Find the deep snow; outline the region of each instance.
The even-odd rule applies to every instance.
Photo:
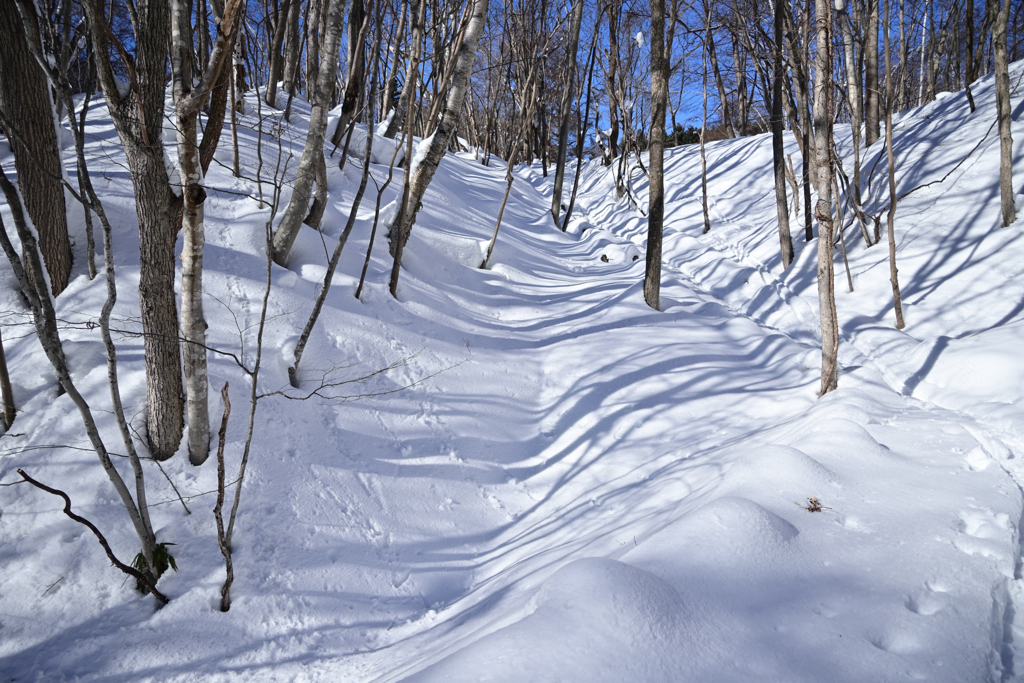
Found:
[[[333,400],[263,399],[236,534],[235,604],[227,615],[215,610],[223,575],[212,514],[215,465],[192,468],[182,452],[163,466],[193,512],[188,515],[154,462],[145,464],[159,539],[172,542],[180,570],[160,580],[172,603],[159,611],[123,583],[90,534],[62,515],[57,500],[25,485],[0,488],[0,670],[8,680],[717,681],[1009,681],[1024,671],[1019,535],[1022,512],[1024,256],[1019,226],[998,227],[998,139],[995,132],[946,180],[915,192],[898,205],[896,229],[907,329],[895,331],[885,243],[866,249],[854,227],[845,236],[856,292],[849,293],[837,250],[837,306],[842,326],[840,390],[816,400],[820,360],[813,242],[805,244],[793,217],[797,261],[782,274],[775,227],[770,138],[763,136],[709,144],[712,232],[701,236],[699,160],[694,146],[669,151],[662,312],[649,310],[641,294],[646,219],[615,194],[607,168],[584,167],[576,217],[564,235],[549,223],[549,183],[537,167],[519,169],[489,271],[478,269],[504,189],[504,167],[479,165],[470,153],[445,157],[428,192],[407,251],[398,302],[387,294],[387,241],[379,234],[362,301],[352,297],[369,236],[375,192],[371,184],[303,362],[303,381],[358,378],[395,363],[382,375],[339,387]],[[71,494],[77,511],[99,523],[123,560],[135,553],[132,533],[66,396],[60,398],[5,267],[0,292],[5,344],[20,411],[11,433],[0,438],[0,483],[14,482],[18,466]],[[232,178],[226,135],[207,183],[206,307],[209,345],[252,360],[265,264],[263,227],[268,215],[251,180]],[[145,392],[137,304],[138,250],[130,182],[104,106],[90,111],[89,153],[96,184],[115,223],[122,392],[135,425],[141,428]],[[358,168],[330,165],[331,196],[322,235],[304,227],[286,268],[274,267],[262,391],[287,388],[287,367],[358,183]],[[900,191],[942,178],[985,136],[995,118],[991,77],[976,83],[977,112],[970,115],[963,94],[945,95],[894,124]],[[117,450],[99,333],[83,323],[97,318],[105,285],[88,281],[80,258],[74,281],[57,303],[74,376],[102,418],[108,445]],[[248,381],[227,355],[210,355],[211,395],[230,380],[229,469],[238,466]],[[293,171],[305,134],[301,104],[291,124],[264,106],[264,173],[273,167],[278,136]],[[256,175],[255,98],[241,130],[244,175]],[[864,196],[875,214],[886,205],[883,157]],[[1014,135],[1023,136],[1022,63],[1014,66]],[[398,172],[381,205],[396,200],[402,173]],[[1024,190],[1024,163],[1018,159],[1014,187]],[[826,507],[818,513],[800,509],[813,496]],[[864,154],[868,170],[883,148],[880,143]]]

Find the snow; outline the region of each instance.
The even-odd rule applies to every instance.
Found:
[[[998,138],[992,133],[951,176],[901,200],[896,214],[897,254],[908,328],[895,330],[885,243],[866,249],[855,225],[846,230],[853,294],[837,251],[837,306],[841,325],[839,390],[820,399],[815,251],[793,219],[795,263],[781,272],[768,135],[707,144],[712,231],[703,236],[698,152],[692,145],[667,150],[662,311],[647,308],[642,295],[646,220],[625,198],[617,200],[610,168],[587,163],[568,234],[549,220],[550,182],[536,166],[518,169],[490,269],[477,269],[505,188],[505,169],[496,159],[486,168],[467,155],[446,155],[429,187],[407,248],[398,301],[386,291],[391,264],[383,235],[376,240],[361,301],[352,297],[366,250],[377,192],[371,182],[299,374],[304,382],[355,380],[325,400],[262,399],[235,536],[234,605],[225,615],[215,609],[224,572],[212,516],[215,463],[193,468],[182,451],[162,466],[144,462],[158,538],[172,543],[179,567],[159,582],[172,601],[160,611],[122,582],[89,533],[62,515],[59,500],[23,485],[0,488],[0,671],[14,680],[733,681],[1017,680],[1023,670],[1019,531],[1022,516],[1024,251],[1019,225],[999,227]],[[2,269],[0,315],[19,414],[11,432],[0,439],[0,483],[15,483],[17,467],[71,494],[75,510],[98,524],[122,560],[137,552],[130,525],[88,446],[76,411],[57,391],[6,268]],[[251,93],[240,127],[244,178],[232,178],[227,137],[207,178],[205,280],[208,344],[252,363],[265,265],[264,230],[269,208],[256,202],[256,103]],[[139,331],[137,230],[131,188],[103,102],[90,109],[87,156],[114,226],[119,298],[114,314],[122,391],[132,426],[142,431],[146,388]],[[304,227],[286,269],[274,266],[261,392],[288,389],[287,367],[359,180],[328,163],[331,198],[320,233]],[[975,83],[976,114],[961,95],[949,95],[897,119],[894,132],[901,192],[944,177],[985,135],[995,117],[991,77]],[[69,364],[113,451],[119,451],[95,319],[105,294],[102,278],[89,282],[79,258],[70,287],[57,301]],[[236,471],[244,437],[248,379],[228,355],[210,354],[211,396],[228,380],[234,406],[227,438],[228,472]],[[278,133],[293,175],[309,107],[295,100],[293,122],[263,121],[264,174],[274,169]],[[887,202],[884,155],[864,193],[867,210],[878,214]],[[382,227],[396,211],[403,171],[381,196]],[[850,130],[838,126],[837,143],[850,169]],[[372,176],[382,185],[390,160],[374,154]],[[636,173],[630,189],[646,209],[647,183]],[[864,154],[866,170],[883,149],[879,142]]]

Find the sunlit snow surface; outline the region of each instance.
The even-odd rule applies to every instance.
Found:
[[[215,610],[224,573],[212,516],[215,462],[193,469],[182,452],[162,466],[193,512],[189,516],[155,463],[146,463],[154,523],[180,565],[159,584],[173,601],[160,611],[122,582],[90,534],[61,514],[59,500],[27,486],[0,488],[0,672],[5,680],[626,681],[996,681],[1024,673],[1024,630],[1018,631],[1020,481],[1024,481],[1024,249],[1019,226],[999,227],[998,137],[991,77],[976,83],[977,113],[970,114],[963,94],[949,95],[897,119],[894,128],[900,193],[943,177],[987,135],[980,148],[947,178],[910,195],[898,205],[896,232],[907,329],[895,331],[885,243],[866,250],[855,225],[845,234],[855,293],[836,254],[837,306],[841,323],[840,390],[817,400],[820,367],[814,242],[805,244],[798,217],[791,217],[798,260],[781,273],[768,136],[708,144],[711,233],[702,235],[698,149],[684,146],[667,152],[667,213],[661,313],[647,308],[642,295],[646,219],[616,195],[608,169],[586,165],[574,218],[564,235],[550,222],[550,183],[537,166],[519,169],[489,271],[479,270],[505,186],[501,162],[484,167],[469,154],[445,157],[428,192],[406,251],[398,302],[387,293],[387,240],[379,231],[361,302],[352,297],[369,238],[377,192],[372,182],[300,369],[304,387],[394,370],[335,389],[336,400],[263,398],[236,531],[234,605],[227,615]],[[0,482],[14,482],[17,467],[71,494],[76,510],[99,524],[123,560],[137,550],[129,524],[86,441],[79,416],[56,387],[4,266],[0,312],[20,416],[0,441]],[[227,135],[207,181],[205,282],[209,344],[253,363],[264,270],[264,226],[269,209],[234,193],[257,194],[256,101],[250,96],[241,134],[244,179],[232,179]],[[88,132],[93,178],[115,223],[121,384],[130,418],[142,430],[145,388],[137,303],[138,253],[132,186],[104,106],[93,104]],[[323,235],[304,227],[285,269],[275,266],[260,391],[287,388],[287,367],[358,183],[358,167],[341,172],[333,162]],[[80,323],[97,319],[105,293],[102,277],[89,283],[80,256],[74,281],[58,302],[68,358],[113,451],[122,452],[112,418],[99,332]],[[301,153],[307,109],[297,101],[292,124],[274,125],[282,113],[263,106],[262,194],[270,198],[279,138],[290,175]],[[211,397],[229,380],[233,407],[226,447],[230,479],[241,456],[248,381],[228,355],[210,354]],[[888,198],[881,143],[864,153],[866,209],[881,215]],[[403,173],[398,169],[380,204],[392,216]],[[1014,134],[1024,136],[1022,89],[1014,95]],[[85,242],[81,211],[72,210],[77,255]],[[631,185],[645,207],[646,182],[637,170]],[[383,184],[390,153],[371,172]],[[849,155],[849,129],[838,128],[840,148]],[[813,496],[825,507],[818,513],[802,509]],[[1024,163],[1017,163],[1016,189],[1024,188]],[[212,423],[219,424],[221,404],[211,400]]]

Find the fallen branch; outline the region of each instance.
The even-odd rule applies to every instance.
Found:
[[[129,575],[146,586],[162,605],[168,604],[169,599],[157,589],[151,575],[145,574],[125,564],[117,559],[104,536],[92,522],[74,513],[71,509],[71,502],[69,496],[64,492],[45,485],[29,476],[23,469],[17,469],[18,474],[22,476],[23,480],[47,492],[62,498],[65,504],[63,512],[73,520],[88,527],[95,535],[104,549],[112,564],[123,572]]]

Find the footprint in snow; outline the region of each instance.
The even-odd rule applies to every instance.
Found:
[[[987,509],[977,508],[960,512],[958,520],[954,527],[959,534],[952,543],[956,548],[969,555],[980,555],[984,557],[999,558],[1006,554],[1007,539],[1011,527],[1008,514],[1002,513],[997,514]]]
[[[907,597],[905,603],[905,607],[912,612],[924,616],[929,616],[934,614],[941,610],[945,605],[945,599],[941,596],[941,592],[934,590],[930,584],[926,584],[922,589]]]

